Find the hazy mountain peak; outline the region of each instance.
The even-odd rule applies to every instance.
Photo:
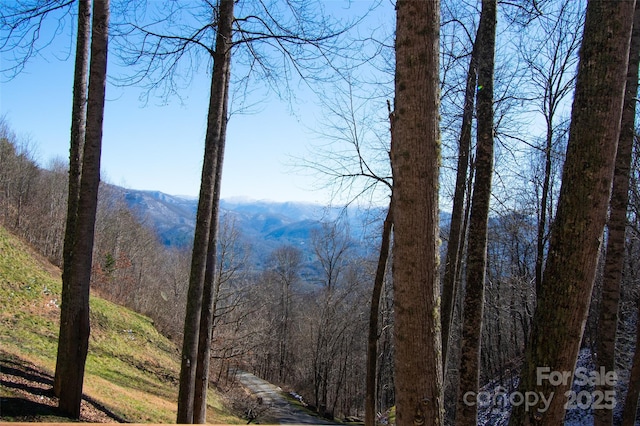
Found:
[[[322,222],[334,220],[338,215],[339,209],[325,207],[318,204],[291,201],[283,202],[264,200],[256,200],[246,197],[231,197],[220,201],[220,216],[232,215],[236,226],[244,237],[257,249],[268,252],[279,244],[289,244],[298,245],[307,243],[313,229],[317,229]],[[153,227],[165,245],[183,247],[190,245],[193,237],[198,201],[196,197],[175,196],[156,191],[133,190],[119,188],[126,203],[143,219]]]

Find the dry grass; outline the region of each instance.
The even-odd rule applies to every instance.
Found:
[[[179,365],[179,351],[175,344],[160,335],[148,318],[105,300],[91,296],[91,336],[85,375],[84,393],[120,417],[134,423],[175,423]],[[52,376],[55,366],[59,320],[59,305],[61,288],[60,271],[38,256],[26,245],[0,227],[0,346],[6,357],[35,365]],[[244,423],[224,408],[215,392],[209,392],[209,421],[216,423]],[[0,395],[5,396],[11,392],[7,389],[0,389]]]

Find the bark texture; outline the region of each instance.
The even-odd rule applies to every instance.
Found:
[[[478,55],[477,124],[476,168],[469,223],[469,237],[467,249],[466,284],[464,299],[461,355],[459,372],[460,376],[456,417],[456,424],[475,426],[477,422],[477,405],[465,403],[466,392],[477,392],[480,366],[480,340],[482,332],[482,323],[484,304],[484,290],[487,252],[487,236],[488,218],[492,184],[494,140],[493,133],[493,84],[496,28],[497,18],[497,0],[483,0],[476,44]]]
[[[598,332],[597,362],[599,367],[604,367],[606,371],[615,371],[615,346],[620,293],[620,286],[624,266],[629,185],[633,143],[635,132],[635,118],[638,87],[638,70],[640,55],[640,3],[636,3],[630,50],[623,111],[613,180],[613,184],[609,212],[609,219],[607,224],[608,232],[603,278],[602,302],[599,315]],[[594,426],[602,426],[611,425],[613,421],[613,410],[594,410]],[[603,385],[598,389],[603,392],[614,391],[613,387]]]
[[[214,59],[222,64],[220,72],[224,73],[225,85],[223,99],[223,109],[217,145],[215,173],[210,227],[205,274],[203,308],[200,322],[196,377],[196,385],[194,399],[194,423],[206,423],[206,399],[208,384],[212,335],[215,312],[216,293],[218,289],[215,282],[217,255],[219,208],[220,200],[226,131],[228,119],[227,114],[230,71],[233,12],[233,1],[224,1],[224,6],[220,8],[219,30]]]
[[[89,319],[89,294],[97,201],[100,178],[100,167],[106,79],[109,11],[109,0],[95,0],[93,4],[93,14],[87,110],[87,120],[78,205],[78,212],[72,252],[72,260],[70,268],[71,281],[69,288],[69,297],[63,299],[61,310],[60,353],[61,358],[59,363],[60,386],[59,407],[61,411],[75,418],[79,418],[82,393],[85,362],[87,357],[90,328]]]
[[[69,172],[67,214],[63,250],[62,298],[63,302],[70,296],[71,280],[71,268],[73,255],[72,251],[76,227],[80,186],[82,157],[86,128],[87,87],[89,70],[89,59],[91,24],[91,0],[79,0],[78,5],[78,27],[76,41],[76,50],[73,91],[72,116],[70,142]],[[58,344],[58,349],[53,389],[56,396],[60,395],[62,378],[61,374],[63,354],[68,343]],[[67,324],[69,320],[66,316],[68,312],[61,310],[61,323]]]
[[[465,207],[465,197],[468,175],[472,127],[475,99],[477,76],[477,50],[474,45],[469,65],[465,91],[465,96],[459,145],[456,179],[445,266],[442,288],[442,335],[443,357],[443,370],[446,374],[448,349],[450,342],[450,332],[459,282],[457,279],[459,271],[463,241],[463,227]]]
[[[536,392],[552,399],[547,408],[542,402],[525,410],[524,404],[513,408],[510,425],[529,425],[533,424],[554,425],[562,424],[565,414],[566,393],[570,388],[571,380],[567,380],[554,387],[538,368],[547,368],[552,371],[573,373],[586,320],[611,190],[615,159],[619,135],[632,25],[635,1],[622,1],[592,0],[588,3],[571,120],[570,132],[556,217],[552,226],[547,261],[532,326],[532,333],[526,349],[526,357],[519,392]]]
[[[392,200],[383,224],[383,229],[378,261],[372,294],[369,323],[366,368],[366,385],[365,408],[365,426],[375,426],[376,422],[376,394],[377,384],[376,382],[377,374],[378,340],[379,332],[378,327],[380,298],[382,292],[389,253],[393,220],[392,213]]]
[[[215,183],[217,178],[218,152],[221,147],[226,118],[226,91],[230,65],[233,13],[234,0],[221,0],[210,94],[204,157],[194,239],[183,340],[178,402],[177,423],[194,423],[194,409],[200,328],[203,305],[204,289],[214,204],[216,204]]]
[[[391,151],[394,188],[393,201],[394,237],[393,278],[394,282],[396,355],[395,370],[397,426],[430,424],[443,425],[443,389],[438,268],[438,182],[440,151],[438,114],[439,106],[439,1],[397,1],[395,108]]]

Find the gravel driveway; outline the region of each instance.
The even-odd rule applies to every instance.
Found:
[[[283,395],[282,389],[249,373],[239,370],[235,372],[236,378],[244,387],[250,391],[257,401],[261,400],[261,404],[256,407],[256,411],[264,412],[265,416],[272,419],[278,424],[303,424],[334,425],[339,423],[331,422],[325,419],[311,415],[300,408],[290,403]]]

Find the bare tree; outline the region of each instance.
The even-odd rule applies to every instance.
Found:
[[[640,395],[640,330],[637,320],[640,316],[640,293],[637,286],[640,281],[638,262],[640,245],[640,145],[640,140],[635,137],[630,172],[629,204],[628,209],[627,244],[625,268],[625,282],[620,290],[628,294],[635,283],[635,303],[631,306],[632,311],[637,313],[635,317],[635,346],[630,370],[627,394],[625,398],[622,419],[622,426],[631,426],[637,423],[638,396]],[[621,310],[619,319],[628,318],[630,323],[633,323],[633,315],[627,311]],[[621,294],[621,301],[632,298]],[[618,342],[622,340],[620,335]]]
[[[425,2],[397,1],[395,101],[391,153],[394,187],[393,213],[394,221],[394,248],[393,269],[395,308],[396,368],[395,378],[397,411],[396,423],[400,426],[429,423],[440,426],[444,423],[443,384],[439,307],[438,258],[438,200],[439,142],[438,110],[439,102],[438,50],[440,2],[435,0]]]
[[[599,314],[598,333],[597,365],[608,371],[615,371],[615,346],[620,294],[620,286],[623,274],[627,220],[627,212],[629,197],[630,170],[635,132],[635,121],[638,86],[638,70],[640,59],[640,3],[636,3],[629,55],[624,104],[613,178],[613,182],[607,229],[607,236],[602,289],[602,300]],[[613,422],[613,410],[594,410],[595,426],[604,426]],[[599,389],[603,392],[612,391],[612,387],[602,383]]]
[[[510,421],[514,425],[544,424],[553,425],[562,423],[565,412],[566,392],[572,384],[570,380],[555,386],[539,374],[538,367],[543,366],[558,372],[571,372],[575,365],[586,318],[609,200],[620,127],[620,123],[635,1],[590,1],[587,7],[567,153],[556,218],[551,230],[551,237],[545,271],[534,317],[532,333],[526,349],[526,359],[519,390],[523,392],[534,392],[547,396],[554,395],[548,407],[542,408],[541,402],[525,411],[525,406],[514,407]]]
[[[301,250],[293,246],[287,245],[277,249],[271,254],[273,264],[272,271],[279,285],[279,320],[276,326],[276,334],[278,337],[278,358],[277,356],[278,371],[277,378],[280,383],[286,383],[291,360],[289,344],[291,340],[292,314],[292,294],[293,290],[298,283],[300,271],[302,264],[302,254]]]
[[[107,58],[109,12],[109,0],[95,0],[93,7],[91,50],[87,107],[86,132],[83,154],[76,224],[71,252],[70,279],[66,294],[62,295],[60,330],[57,370],[59,378],[59,406],[62,411],[76,418],[80,416],[80,405],[85,362],[87,354],[90,328],[89,321],[89,288],[90,284],[98,190],[100,179],[100,164],[104,110]]]
[[[198,51],[204,49],[213,59],[212,89],[205,147],[205,153],[192,261],[192,270],[186,317],[178,414],[179,422],[192,422],[193,385],[196,363],[195,356],[199,338],[191,335],[200,324],[208,247],[216,247],[209,243],[212,230],[218,194],[215,194],[214,183],[216,172],[217,153],[221,150],[222,132],[221,124],[227,118],[221,115],[228,98],[224,86],[229,83],[228,65],[225,77],[215,69],[223,70],[220,60],[224,57],[230,60],[232,48],[239,66],[247,70],[250,76],[261,73],[263,80],[277,87],[274,69],[279,67],[287,74],[293,72],[302,78],[317,74],[314,65],[321,61],[324,65],[329,54],[328,48],[342,31],[331,31],[327,18],[313,22],[308,5],[289,3],[283,9],[264,2],[247,2],[237,6],[241,16],[233,17],[234,1],[221,1],[217,5],[205,1],[198,5],[179,5],[172,2],[166,3],[166,10],[161,11],[167,18],[152,22],[138,22],[145,17],[146,6],[133,3],[125,6],[125,11],[135,14],[131,24],[121,25],[122,44],[128,64],[140,67],[130,78],[128,82],[145,84],[151,89],[165,88],[167,94],[177,92],[176,80],[182,71],[190,78],[197,68],[188,66],[198,62]],[[190,15],[185,25],[175,27],[167,24],[183,14]],[[215,50],[210,47],[212,32],[217,36]],[[273,56],[266,52],[277,52]]]
[[[215,235],[210,234],[217,229],[211,224],[216,222],[219,199],[219,193],[214,192],[219,185],[225,138],[223,132],[226,128],[226,109],[228,81],[230,74],[232,35],[232,27],[234,16],[234,0],[221,0],[219,9],[217,34],[212,76],[204,159],[192,257],[192,262],[184,330],[177,419],[177,423],[192,423],[194,420],[204,422],[202,415],[206,410],[206,385],[208,381],[208,368],[205,368],[207,374],[200,379],[205,381],[199,400],[202,408],[198,413],[194,413],[194,408],[196,393],[196,371],[198,367],[198,352],[200,329],[204,327],[206,335],[210,336],[211,330],[208,325],[201,327],[201,320],[206,271],[215,268],[214,261],[207,260],[215,257]],[[214,281],[211,272],[209,282]],[[209,248],[214,252],[209,256]],[[212,322],[212,314],[208,319]]]
[[[194,423],[206,423],[207,391],[209,380],[209,371],[212,335],[214,322],[216,295],[216,279],[215,275],[217,259],[216,252],[218,240],[218,222],[224,153],[228,115],[230,67],[232,39],[233,11],[233,2],[220,3],[218,22],[218,32],[214,57],[214,74],[218,74],[216,64],[221,63],[224,70],[219,73],[223,79],[222,83],[214,82],[216,75],[212,76],[212,84],[211,99],[220,98],[217,102],[221,104],[222,110],[217,112],[220,116],[216,118],[216,124],[219,128],[215,137],[215,151],[212,181],[212,203],[210,213],[210,219],[203,290],[203,305],[199,327],[197,365],[195,377],[196,385],[194,397]],[[203,187],[206,181],[202,179]]]
[[[72,117],[70,149],[67,209],[66,227],[63,254],[63,294],[70,292],[71,278],[71,267],[73,260],[73,243],[75,238],[81,177],[81,167],[86,128],[86,106],[90,42],[90,36],[91,0],[78,1],[78,22],[74,78]],[[54,380],[54,393],[59,396],[61,389],[61,376],[59,370],[62,367],[57,365]],[[59,355],[57,363],[61,362]]]
[[[482,322],[484,305],[484,288],[486,269],[487,231],[493,169],[493,148],[494,128],[493,105],[493,85],[496,28],[497,22],[497,0],[483,0],[480,21],[475,49],[478,49],[478,82],[477,105],[478,121],[475,176],[469,223],[469,239],[467,251],[466,285],[464,297],[459,389],[456,422],[465,425],[475,425],[477,421],[477,404],[464,404],[464,397],[467,391],[477,391],[479,383],[480,338],[482,334]]]
[[[477,83],[477,50],[474,46],[469,62],[465,92],[462,121],[459,142],[454,195],[445,262],[445,267],[442,282],[442,312],[441,316],[442,324],[443,370],[446,374],[447,362],[447,357],[450,339],[450,334],[457,292],[458,278],[462,256],[462,248],[464,244],[464,235],[463,231],[465,204],[465,197],[467,186],[472,134],[472,124],[475,102],[475,98]]]
[[[2,0],[0,4],[0,52],[7,54],[3,58],[7,60],[8,67],[0,69],[0,71],[11,78],[20,73],[26,66],[30,59],[39,54],[51,44],[67,23],[67,19],[72,15],[71,11],[75,0],[26,0],[17,2],[12,0]],[[44,24],[49,21],[57,23],[54,31],[46,31]],[[53,19],[47,20],[51,15],[55,15]]]
[[[332,141],[328,146],[312,154],[313,161],[305,160],[305,166],[330,179],[336,197],[347,199],[347,206],[364,198],[377,199],[380,193],[391,200],[392,183],[390,172],[388,137],[388,128],[380,129],[379,123],[371,119],[376,112],[366,106],[377,104],[375,96],[367,96],[367,99],[360,99],[357,94],[359,87],[351,78],[346,78],[346,89],[337,88],[333,98],[322,101],[330,115],[323,136]],[[391,201],[382,225],[382,234],[376,271],[373,281],[369,320],[367,363],[367,384],[365,408],[365,424],[372,425],[375,421],[376,409],[377,368],[379,327],[378,328],[380,298],[385,280],[391,240],[392,222]],[[392,125],[391,103],[387,102],[390,124]],[[377,90],[384,84],[378,83],[373,90]]]
[[[545,123],[544,145],[540,148],[543,155],[544,168],[540,191],[540,201],[538,209],[538,222],[537,251],[535,272],[536,288],[539,292],[542,279],[544,260],[548,239],[548,227],[552,220],[553,205],[552,200],[552,179],[553,163],[557,150],[557,143],[563,132],[562,125],[557,122],[567,97],[572,94],[575,83],[575,67],[577,60],[576,54],[581,42],[580,31],[584,15],[579,11],[583,6],[579,1],[563,1],[556,5],[550,4],[549,10],[538,18],[539,25],[532,26],[523,38],[520,49],[526,66],[531,74],[531,81],[534,86],[534,97],[540,101],[539,111],[543,115]],[[527,48],[533,40],[540,44],[540,48],[535,49]],[[531,36],[532,31],[538,31]],[[558,6],[554,11],[553,6]]]
[[[338,343],[345,335],[346,326],[337,315],[341,300],[345,297],[344,285],[353,246],[344,224],[335,224],[323,223],[321,229],[314,232],[312,237],[315,255],[321,270],[319,277],[321,285],[317,297],[317,317],[313,324],[312,363],[314,394],[314,403],[319,412],[324,415],[333,412],[329,397],[330,385],[335,373],[336,356],[341,348]]]
[[[39,169],[35,161],[33,151],[28,140],[19,141],[17,136],[9,129],[8,124],[3,122],[0,137],[0,160],[2,167],[0,174],[0,204],[3,208],[2,220],[5,226],[18,232],[24,233],[25,211],[36,193],[35,188],[38,179]]]
[[[376,407],[377,372],[378,368],[378,338],[380,333],[379,329],[380,301],[385,279],[388,260],[391,249],[391,244],[393,224],[392,209],[393,202],[391,200],[383,225],[379,254],[371,298],[367,351],[366,374],[365,415],[365,426],[375,426],[377,412]]]

